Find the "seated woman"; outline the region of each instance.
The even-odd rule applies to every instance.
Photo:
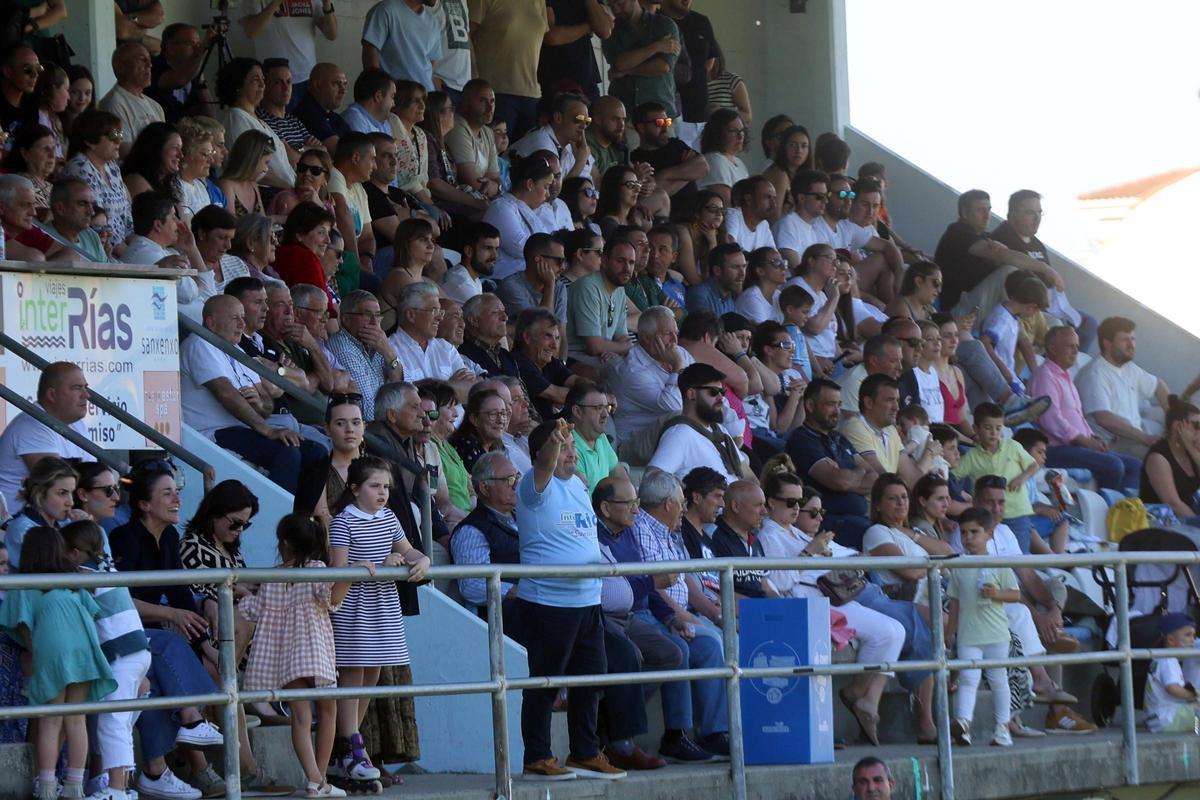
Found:
[[[121,504],[121,489],[116,471],[101,462],[85,462],[79,466],[77,484],[74,496],[74,505],[77,512],[81,512],[99,524],[104,532],[104,551],[111,557],[111,546],[109,545],[107,532],[118,525],[117,512]]]
[[[941,268],[932,262],[922,261],[910,265],[904,275],[898,294],[886,307],[887,314],[891,317],[906,317],[918,322],[931,319],[934,312],[934,305],[941,292],[943,282]]]
[[[123,178],[131,198],[148,191],[154,191],[172,198],[178,203],[181,199],[178,183],[182,154],[182,139],[175,126],[160,122],[153,122],[146,126],[138,136],[124,160],[122,167]]]
[[[270,138],[255,129],[242,133],[235,141],[217,184],[226,198],[227,208],[237,216],[249,213],[264,214],[265,210],[259,186],[267,174],[274,151]]]
[[[921,346],[915,349],[915,365],[904,371],[900,379],[903,393],[911,392],[916,402],[926,411],[930,424],[943,424],[945,420],[945,398],[938,369],[943,345],[942,333],[938,325],[930,320],[922,320],[917,323],[921,334]]]
[[[913,488],[909,520],[911,529],[918,533],[949,544],[957,528],[957,523],[950,517],[951,513],[957,514],[969,507],[967,503],[956,501],[952,498],[948,480],[932,472],[919,478]]]
[[[435,282],[424,274],[438,255],[434,226],[424,218],[410,218],[400,222],[395,231],[394,240],[393,262],[382,282],[379,296],[384,313],[382,323],[384,332],[390,332],[396,324],[396,310],[404,287],[417,282]]]
[[[276,250],[275,259],[275,272],[290,286],[303,283],[325,288],[328,298],[330,311],[334,312],[334,294],[330,289],[322,259],[330,245],[330,232],[334,224],[334,215],[316,203],[305,201],[300,203],[290,212],[284,225],[282,242]]]
[[[307,201],[322,205],[332,214],[336,212],[329,194],[328,183],[333,170],[332,160],[328,152],[322,148],[309,148],[302,152],[296,167],[296,182],[294,187],[277,193],[271,203],[270,213],[272,217],[285,218],[298,203]]]
[[[943,342],[937,360],[937,369],[939,385],[943,400],[943,422],[966,436],[973,436],[973,426],[967,401],[964,377],[962,371],[957,364],[957,349],[960,343],[959,324],[951,314],[939,312],[933,315],[932,320],[938,327]]]
[[[228,137],[236,142],[244,133],[253,132],[264,138],[270,147],[263,147],[268,156],[261,180],[265,185],[279,189],[287,189],[296,184],[294,166],[300,155],[279,138],[269,126],[257,117],[256,110],[261,103],[265,92],[265,81],[261,64],[253,58],[237,57],[224,65],[217,77],[216,92],[217,98],[224,110],[220,119]],[[262,211],[261,207],[253,210]]]
[[[28,178],[34,186],[35,212],[39,220],[46,221],[49,217],[50,195],[52,184],[51,179],[57,171],[58,163],[54,154],[54,141],[52,131],[41,125],[23,125],[18,129],[11,142],[11,147],[3,164],[4,171],[10,174],[16,174]]]
[[[778,304],[778,295],[788,278],[787,262],[780,254],[778,250],[772,247],[762,247],[751,252],[747,260],[746,273],[742,291],[738,294],[735,304],[735,310],[753,322],[759,323],[769,320],[781,323],[782,317]]]
[[[208,191],[207,179],[210,173],[215,151],[211,129],[190,118],[185,118],[179,122],[177,127],[181,140],[181,158],[178,172],[179,208],[180,218],[189,222],[195,215],[208,206],[214,203]]]
[[[833,542],[833,531],[822,530],[823,511],[820,496],[810,488],[805,488],[800,478],[791,472],[769,474],[762,485],[767,503],[767,516],[758,532],[758,539],[767,558],[830,557],[851,557],[858,553]],[[892,663],[900,660],[907,632],[900,622],[864,604],[870,595],[885,601],[876,585],[867,583],[858,597],[837,607],[855,631],[859,646],[856,660],[867,664]],[[875,729],[879,719],[879,703],[891,673],[873,671],[859,673],[842,693],[842,700],[848,707],[869,740],[878,741]],[[771,583],[782,597],[825,599],[816,581],[826,572],[819,570],[772,570],[767,574]],[[937,738],[931,720],[922,738]]]
[[[276,256],[276,236],[274,232],[274,224],[270,218],[261,214],[247,214],[239,217],[228,256],[222,259],[223,279],[226,284],[241,275],[248,275],[262,280],[280,277],[273,266]]]
[[[602,178],[599,198],[595,214],[602,232],[606,237],[617,227],[623,225],[648,229],[650,221],[648,216],[638,203],[641,186],[637,173],[631,166],[617,165],[608,169]]]
[[[80,512],[75,512],[73,498],[78,476],[71,464],[60,458],[51,456],[41,459],[34,464],[23,482],[19,497],[25,503],[6,524],[5,544],[9,552],[9,566],[14,571],[19,571],[21,546],[28,531],[38,527],[62,527],[76,517],[81,517]]]
[[[751,345],[751,351],[755,358],[754,362],[763,383],[763,394],[769,411],[770,425],[767,431],[754,430],[756,435],[772,437],[786,441],[791,432],[802,425],[804,420],[803,393],[808,383],[803,374],[793,368],[794,341],[785,327],[777,322],[767,321],[760,324],[755,330]]]
[[[445,145],[445,136],[454,125],[455,114],[453,101],[445,92],[435,91],[428,94],[425,114],[419,125],[425,132],[428,145],[427,158],[428,185],[435,204],[452,217],[462,217],[477,221],[489,207],[489,202],[477,189],[466,183],[460,183],[457,179],[457,168]]]
[[[771,155],[772,162],[760,173],[769,180],[776,189],[777,201],[774,215],[770,218],[773,223],[792,210],[792,202],[791,179],[800,170],[812,170],[814,162],[811,145],[811,138],[806,128],[798,124],[787,128],[779,135],[777,144]]]
[[[434,200],[429,187],[429,144],[427,134],[420,124],[427,114],[427,90],[419,83],[409,80],[397,79],[393,111],[389,116],[389,124],[397,146],[397,185],[401,190],[417,197],[429,212],[434,207]]]
[[[1142,468],[1139,496],[1145,503],[1163,503],[1169,505],[1182,522],[1193,525],[1200,523],[1195,507],[1197,492],[1200,488],[1200,408],[1173,395],[1169,399],[1169,405],[1165,422],[1166,434],[1150,448]]]
[[[563,237],[564,255],[564,269],[558,280],[556,291],[566,290],[573,283],[599,270],[604,241],[600,234],[587,228],[569,232]]]
[[[455,431],[455,425],[461,410],[454,389],[447,383],[440,381],[421,384],[432,392],[436,417],[431,413],[431,442],[436,448],[441,460],[440,483],[444,481],[446,491],[444,499],[440,486],[437,497],[442,514],[452,528],[455,523],[451,520],[459,519],[473,509],[475,504],[473,484],[460,456],[448,439]]]
[[[576,229],[587,229],[597,235],[601,234],[600,226],[593,219],[596,212],[599,193],[596,189],[591,178],[583,176],[565,179],[559,195],[569,210]]]
[[[717,192],[702,190],[694,193],[687,203],[679,203],[677,214],[672,215],[679,237],[678,259],[676,265],[688,286],[699,285],[707,276],[708,253],[720,244],[732,242],[732,238],[723,230],[727,203]]]
[[[122,254],[133,229],[130,197],[122,178],[119,163],[120,145],[124,138],[121,119],[115,115],[98,109],[86,110],[73,121],[70,137],[70,146],[64,174],[84,180],[93,191],[94,202],[105,209],[108,214],[113,252],[118,257]]]
[[[65,123],[66,110],[70,102],[70,81],[67,72],[57,65],[49,64],[39,77],[33,93],[37,102],[37,124],[52,130],[54,142],[54,158],[58,164],[65,162],[67,147],[67,131]]]
[[[701,136],[700,149],[709,166],[709,172],[696,183],[701,187],[717,193],[728,206],[733,185],[749,176],[748,169],[740,157],[745,148],[747,126],[736,110],[725,108],[714,111],[710,116]]]
[[[491,450],[504,450],[503,435],[507,429],[509,414],[508,405],[498,392],[490,389],[473,393],[468,399],[463,423],[449,438],[449,443],[453,446],[461,460],[465,470],[469,473],[479,456]]]

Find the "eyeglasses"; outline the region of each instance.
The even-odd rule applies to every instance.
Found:
[[[590,124],[593,118],[585,114],[579,114],[574,117],[574,121],[580,123],[586,124]]]
[[[787,351],[793,350],[795,346],[794,342],[789,339],[769,344],[768,346],[778,348]]]
[[[226,518],[230,531],[243,531],[248,529],[252,524],[250,520],[243,520],[233,517],[227,515]]]
[[[696,387],[696,391],[704,392],[709,396],[715,398],[723,395],[724,391],[723,387],[704,386]]]
[[[425,411],[424,414],[430,421],[436,421],[440,418],[441,414],[440,409],[430,409],[432,410]]]
[[[774,258],[767,261],[768,265],[779,268],[785,267],[787,264],[787,260],[780,258]]]
[[[294,310],[302,310],[314,313],[328,315],[328,307],[318,307],[320,308],[293,305]]]
[[[635,498],[626,500],[610,499],[604,502],[615,504],[626,505],[633,509],[640,505],[640,498]]]
[[[26,75],[40,75],[45,71],[45,67],[40,64],[26,64],[22,66],[22,72]]]
[[[739,136],[744,136],[746,132],[744,127],[737,128],[727,128],[726,132],[732,135]]]
[[[513,474],[506,476],[499,476],[487,479],[485,479],[485,482],[499,482],[506,483],[510,488],[515,486],[521,476],[521,472],[518,471]]]
[[[632,180],[624,181],[621,185],[625,188],[636,189],[640,189],[642,185],[640,181]]]
[[[668,117],[663,117],[652,120],[653,124],[657,127],[664,128],[670,128],[673,124],[673,120]]]
[[[557,256],[550,254],[544,254],[538,257],[548,260],[560,265],[566,260],[564,256]]]
[[[121,143],[124,139],[123,131],[119,130],[113,130],[115,131],[110,131],[104,134],[104,137],[110,141],[116,143]]]
[[[802,498],[791,497],[789,498],[775,496],[772,499],[785,504],[789,508],[796,508],[802,500]]]
[[[829,199],[829,193],[811,192],[805,192],[801,195],[816,199],[821,201],[825,201]]]
[[[814,519],[822,518],[827,514],[823,508],[817,508],[815,509],[800,509],[800,513],[806,514]]]
[[[599,197],[599,193],[594,187],[588,186],[581,189],[581,193],[586,197],[591,199],[595,199]]]
[[[476,412],[482,417],[493,420],[507,418],[510,416],[508,410],[502,409],[503,410],[482,411]]]
[[[298,173],[306,173],[315,177],[324,175],[326,171],[324,167],[320,165],[299,163],[296,168]]]
[[[102,491],[106,497],[110,497],[119,496],[120,492],[120,488],[115,485],[108,485],[104,486],[99,486],[87,487],[84,491]]]
[[[827,197],[830,199],[837,198],[845,200],[852,200],[858,195],[853,191],[845,190],[841,190],[836,192],[832,191],[828,192]]]
[[[609,403],[603,404],[576,404],[575,408],[590,409],[605,409],[610,415],[613,411],[613,404]]]
[[[717,206],[710,205],[702,207],[705,212],[717,215],[725,215],[726,209],[722,206]]]
[[[377,321],[382,320],[383,316],[382,312],[359,311],[353,311],[351,312],[343,312],[343,316],[364,316]]]
[[[419,313],[431,313],[435,319],[442,319],[445,315],[445,310],[439,306],[437,307],[430,307],[419,309]]]

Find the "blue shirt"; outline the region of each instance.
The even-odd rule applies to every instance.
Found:
[[[700,284],[687,289],[686,298],[686,306],[689,313],[700,311],[710,311],[719,316],[731,312],[735,312],[735,298],[732,293],[728,296],[722,296],[722,292],[715,280],[709,279]]]
[[[807,380],[812,381],[812,369],[809,356],[809,350],[805,336],[798,326],[789,323],[784,325],[794,344],[792,364],[795,369],[803,373]]]
[[[833,461],[839,469],[855,469],[857,452],[848,440],[836,430],[828,434],[819,431],[806,424],[793,431],[786,444],[786,451],[795,464],[797,472],[805,481],[821,492],[826,509],[830,514],[867,516],[868,505],[865,496],[852,492],[837,491],[823,485],[810,474],[811,469],[818,463],[824,460]]]
[[[394,79],[408,79],[422,84],[427,91],[434,91],[433,62],[443,58],[443,37],[440,17],[429,8],[422,7],[420,13],[415,12],[402,0],[383,0],[369,10],[363,25],[362,41],[375,47],[380,52],[380,67]]]
[[[565,480],[552,475],[544,490],[539,493],[535,485],[535,472],[531,470],[520,479],[517,488],[516,516],[520,542],[521,564],[581,565],[605,563],[600,551],[597,535],[597,520],[592,508],[587,490],[581,480],[574,476]],[[601,578],[523,578],[518,585],[518,597],[527,601],[549,606],[575,608],[599,605],[601,596]]]
[[[391,135],[391,129],[387,122],[379,122],[368,113],[365,108],[358,103],[354,103],[342,113],[342,117],[351,130],[368,134],[374,132]]]

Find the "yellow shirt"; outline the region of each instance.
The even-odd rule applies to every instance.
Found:
[[[1020,445],[1012,439],[1003,439],[996,453],[990,453],[978,446],[972,448],[963,457],[958,468],[952,471],[955,477],[976,479],[984,475],[997,475],[1003,477],[1010,482],[1035,463],[1033,457]],[[1010,488],[1006,494],[1005,519],[1032,515],[1034,511],[1027,490],[1023,485],[1015,490]]]
[[[892,425],[882,430],[876,429],[859,414],[842,423],[841,432],[860,454],[874,453],[886,472],[894,473],[898,471],[903,444],[898,429]]]
[[[468,0],[471,27],[478,26],[475,38],[475,56],[480,75],[486,75],[495,93],[534,98],[541,97],[541,90],[537,80],[537,71],[543,36],[549,29],[546,0]]]

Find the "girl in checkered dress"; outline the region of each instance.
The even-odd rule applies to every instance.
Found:
[[[337,583],[266,583],[238,604],[238,613],[257,625],[254,642],[244,675],[244,688],[249,690],[308,688],[336,685],[336,656],[330,613],[338,608],[352,585],[348,582]],[[293,746],[308,780],[306,794],[310,797],[344,797],[344,791],[325,782],[323,766],[329,762],[336,732],[336,701],[332,699],[316,700],[318,716],[315,751],[311,737],[312,711],[308,702],[290,703]],[[328,559],[327,533],[320,521],[307,515],[289,514],[278,523],[277,534],[280,568],[324,568]],[[373,568],[367,561],[352,565]]]

